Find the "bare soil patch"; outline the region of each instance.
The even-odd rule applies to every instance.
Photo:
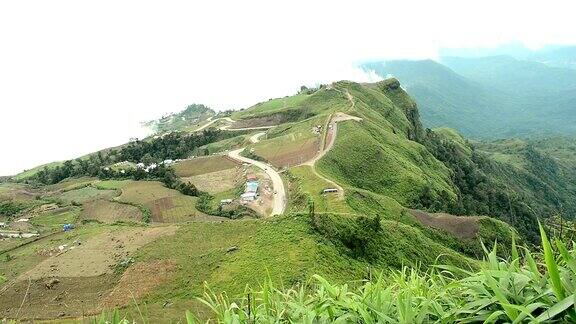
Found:
[[[77,317],[99,313],[100,299],[112,291],[113,286],[118,282],[118,276],[113,274],[107,274],[93,277],[52,277],[36,279],[30,281],[26,280],[17,282],[10,286],[4,292],[0,292],[0,318],[17,318],[22,320],[49,319],[69,317]]]
[[[320,143],[318,138],[310,138],[302,142],[302,144],[290,150],[280,150],[280,147],[278,152],[274,152],[274,154],[262,154],[262,156],[276,166],[283,167],[289,167],[301,164],[309,160],[314,158],[318,153]],[[257,155],[260,152],[256,151]]]
[[[139,208],[126,204],[100,199],[95,201],[91,201],[84,204],[81,219],[93,219],[101,222],[110,224],[119,221],[131,221],[140,222],[142,219],[142,214]]]
[[[165,282],[171,277],[172,273],[176,266],[174,262],[169,260],[160,260],[151,262],[141,262],[134,265],[127,269],[122,276],[118,284],[103,300],[102,305],[102,309],[111,309],[115,307],[121,307],[133,303],[132,295],[137,300],[143,298],[155,288]]]
[[[113,273],[118,263],[127,258],[137,249],[142,246],[153,241],[161,236],[172,235],[176,232],[178,226],[136,228],[115,230],[97,235],[79,244],[73,244],[73,242],[60,251],[52,255],[38,264],[34,268],[23,274],[17,280],[19,281],[36,280],[49,277],[90,277]]]
[[[189,181],[196,186],[199,190],[207,192],[211,194],[217,193],[232,189],[236,187],[241,181],[242,173],[241,167],[234,167],[234,168],[213,172],[208,173],[191,177],[183,178],[184,181]]]
[[[176,174],[181,177],[189,177],[224,170],[233,168],[239,165],[239,163],[231,159],[227,156],[223,155],[216,155],[212,156],[195,158],[176,163],[174,167]]]
[[[478,221],[479,217],[473,216],[456,216],[444,213],[429,213],[418,210],[408,210],[421,224],[448,232],[460,238],[468,239],[475,238],[479,229]]]
[[[164,217],[163,219],[162,212],[165,210],[173,209],[174,205],[172,197],[165,197],[163,198],[157,199],[152,201],[151,203],[152,207],[151,210],[152,216],[152,220],[155,222],[164,222]]]
[[[246,119],[238,120],[227,129],[231,130],[235,129],[248,128],[259,127],[270,126],[274,126],[285,122],[285,117],[281,114],[276,114],[268,116]]]

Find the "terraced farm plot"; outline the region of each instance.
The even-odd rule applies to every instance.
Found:
[[[196,209],[197,197],[186,196],[175,190],[164,187],[162,183],[155,181],[134,181],[122,189],[122,194],[115,199],[121,202],[133,203],[144,206],[151,211],[152,221],[157,222],[180,222],[198,220],[220,220],[223,218],[206,215]]]
[[[264,158],[273,164],[280,167],[287,167],[299,165],[313,158],[318,152],[320,147],[322,132],[314,133],[313,128],[317,126],[324,127],[328,116],[319,116],[302,123],[283,125],[278,127],[267,134],[267,138],[252,146],[255,154]]]
[[[99,179],[88,177],[81,177],[79,178],[73,178],[64,180],[56,184],[52,185],[46,186],[47,191],[50,192],[63,191],[67,191],[84,187]]]
[[[239,165],[237,162],[223,155],[215,155],[213,156],[196,158],[180,162],[174,165],[174,169],[177,175],[181,177],[189,177],[233,168]]]
[[[110,190],[121,189],[132,182],[132,180],[106,180],[102,181],[98,181],[93,184],[96,188],[103,190]]]
[[[16,318],[16,311],[24,318],[57,318],[62,314],[75,317],[99,313],[103,303],[113,301],[108,298],[118,283],[125,285],[135,282],[148,282],[144,291],[135,291],[135,294],[141,296],[152,288],[157,279],[151,280],[150,276],[152,271],[141,272],[143,264],[128,271],[129,278],[120,277],[116,272],[118,264],[134,253],[138,249],[159,238],[172,235],[177,231],[177,226],[159,226],[130,228],[123,226],[84,226],[68,233],[61,232],[48,238],[41,239],[29,245],[21,247],[10,253],[15,257],[9,261],[0,263],[0,273],[5,273],[11,283],[0,291],[0,317]],[[29,291],[25,304],[20,308],[24,291]],[[170,270],[162,263],[156,263],[156,269]],[[64,250],[58,249],[65,244]]]
[[[142,213],[139,208],[131,205],[111,201],[103,199],[99,199],[97,200],[88,202],[84,204],[81,219],[89,219],[111,224],[120,221],[131,221],[138,222],[142,221]]]
[[[196,186],[199,190],[207,192],[213,194],[229,190],[234,188],[241,182],[242,176],[241,169],[238,167],[234,167],[234,168],[217,171],[199,175],[185,178],[182,179],[185,181],[189,181]]]
[[[309,193],[314,202],[315,211],[323,212],[346,213],[352,212],[351,208],[347,205],[345,200],[337,193],[322,194],[323,189],[332,188],[333,185],[315,175],[310,166],[298,166],[300,167],[291,168],[290,172],[297,180],[301,190]]]
[[[38,226],[43,228],[54,229],[61,228],[62,225],[76,222],[80,213],[80,208],[76,207],[66,207],[56,210],[47,212],[39,215],[31,219],[30,221],[33,225]]]
[[[71,203],[83,203],[94,200],[101,199],[110,199],[116,196],[117,194],[116,190],[100,190],[91,186],[84,187],[84,188],[67,191],[57,197],[66,202]]]
[[[11,183],[4,183],[0,185],[0,200],[28,201],[36,199],[38,193],[28,186],[23,184]]]

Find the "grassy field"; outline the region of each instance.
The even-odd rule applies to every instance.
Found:
[[[532,253],[528,250],[520,254],[516,244],[510,243],[511,257],[499,258],[497,249],[484,250],[482,266],[471,271],[466,267],[439,264],[437,271],[421,272],[413,267],[405,266],[400,270],[367,278],[360,288],[332,284],[320,275],[315,275],[311,285],[287,288],[274,284],[271,280],[261,287],[249,291],[240,299],[229,300],[227,295],[208,291],[202,300],[212,309],[217,323],[236,317],[239,321],[306,322],[397,323],[497,323],[504,322],[571,323],[576,321],[576,314],[573,308],[574,281],[576,274],[570,267],[575,251],[559,240],[550,243],[541,227],[543,253]],[[557,253],[553,250],[554,244],[561,252]]]
[[[123,221],[142,222],[142,211],[137,207],[130,205],[103,199],[99,199],[97,200],[91,201],[84,204],[81,216],[79,217],[83,220],[95,220],[104,223],[112,224],[118,221]]]
[[[4,261],[8,259],[11,261],[0,262],[0,274],[5,276],[8,280],[13,279],[27,270],[32,268],[46,258],[42,252],[55,248],[63,244],[69,244],[75,240],[79,240],[84,241],[90,237],[102,232],[105,228],[98,225],[83,226],[69,232],[57,231],[56,234],[47,236],[36,241],[32,244],[24,245],[15,250],[5,253],[0,254],[0,258]]]
[[[117,194],[116,190],[101,190],[91,186],[87,186],[79,189],[70,190],[65,192],[57,197],[63,201],[69,203],[83,203],[94,200],[101,199],[110,199],[116,196]]]
[[[261,115],[265,113],[275,113],[287,109],[298,107],[310,96],[303,94],[299,94],[297,95],[284,97],[282,98],[271,99],[265,102],[260,103],[244,110],[232,113],[232,119],[241,119],[246,117],[250,117],[254,115]]]
[[[50,231],[53,230],[61,230],[64,224],[75,224],[79,218],[81,210],[79,207],[66,207],[57,210],[44,213],[35,217],[30,220],[31,224],[32,224],[41,229]]]
[[[196,208],[197,197],[186,196],[175,190],[164,187],[162,183],[155,181],[133,181],[124,187],[120,196],[116,198],[119,202],[130,203],[146,207],[152,212],[152,221],[159,222],[178,222],[207,219],[212,218],[200,212]]]
[[[94,183],[93,182],[93,186],[101,190],[116,190],[121,189],[128,185],[133,181],[131,180],[105,180],[103,181],[98,181]]]
[[[336,111],[345,111],[349,109],[350,104],[346,96],[341,90],[333,88],[329,89],[323,88],[309,95],[301,94],[273,99],[256,105],[246,109],[233,113],[232,118],[237,120],[273,116],[271,115],[300,111],[307,111],[310,115],[327,114]]]
[[[14,180],[19,181],[21,181],[31,177],[35,175],[41,170],[46,167],[54,167],[63,165],[63,162],[53,162],[38,166],[28,170],[26,170],[14,176]]]
[[[339,283],[359,284],[371,272],[401,267],[405,259],[415,266],[419,261],[426,265],[433,264],[437,255],[444,254],[444,260],[466,265],[467,259],[429,239],[417,229],[396,222],[382,221],[383,233],[378,244],[383,250],[370,261],[352,256],[351,251],[328,234],[319,233],[311,229],[307,216],[284,216],[270,220],[246,220],[217,223],[195,223],[184,226],[172,237],[158,240],[138,251],[137,261],[142,262],[167,259],[176,262],[176,272],[167,284],[157,289],[146,301],[155,304],[169,300],[176,305],[185,304],[192,309],[203,309],[196,303],[189,303],[191,298],[201,295],[204,290],[202,283],[207,282],[211,289],[217,292],[225,290],[231,298],[241,297],[246,286],[257,287],[269,277],[274,283],[287,287],[306,281],[312,274],[317,273]],[[355,230],[353,218],[345,219],[341,216],[325,215],[323,231],[329,228],[342,233]],[[163,316],[171,316],[172,309],[162,311]],[[173,316],[183,316],[175,312]],[[174,310],[182,309],[175,305]]]
[[[189,177],[181,178],[184,182],[188,181],[195,185],[199,190],[213,194],[228,190],[234,188],[240,183],[242,183],[244,178],[242,173],[242,169],[234,167],[234,168],[207,173]]]
[[[310,166],[300,166],[289,169],[291,173],[296,179],[303,192],[307,192],[314,201],[314,206],[316,211],[320,212],[349,213],[353,211],[347,204],[340,194],[342,193],[322,194],[322,190],[334,186],[315,175],[312,171]]]
[[[84,187],[98,180],[97,178],[85,177],[81,177],[79,178],[72,178],[64,180],[56,184],[45,186],[44,189],[49,192],[60,191],[68,191]]]
[[[405,205],[417,199],[422,191],[424,186],[429,185],[436,191],[446,191],[453,197],[455,196],[449,183],[449,171],[442,163],[438,161],[420,144],[406,140],[394,134],[378,128],[362,127],[359,123],[350,121],[341,123],[338,127],[338,134],[333,149],[316,164],[322,173],[331,177],[339,183],[367,190],[394,198],[401,204]]]
[[[39,191],[35,190],[29,186],[24,184],[14,183],[2,183],[0,186],[0,201],[5,200],[11,200],[15,201],[31,203],[40,195]]]
[[[214,156],[204,157],[200,157],[192,159],[179,162],[174,165],[174,169],[177,175],[181,177],[188,177],[219,171],[233,168],[239,165],[235,162],[222,155],[216,155]]]
[[[243,147],[248,143],[248,135],[240,135],[234,137],[205,145],[197,149],[198,155],[209,155],[222,152],[231,150]]]

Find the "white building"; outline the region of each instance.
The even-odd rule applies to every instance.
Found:
[[[255,192],[246,192],[241,195],[241,200],[244,201],[252,201],[256,200],[257,196],[257,193]]]

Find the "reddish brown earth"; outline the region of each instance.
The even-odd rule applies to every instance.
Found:
[[[442,230],[452,234],[460,238],[468,239],[475,238],[479,229],[478,221],[479,217],[473,216],[456,216],[444,213],[429,213],[418,210],[409,210],[410,213],[423,225]]]
[[[152,221],[161,223],[165,221],[164,220],[162,216],[162,211],[172,209],[174,206],[172,199],[172,197],[165,197],[152,201],[152,206],[151,211]]]
[[[102,309],[111,309],[116,307],[120,307],[132,304],[134,299],[138,300],[144,297],[155,288],[165,282],[170,278],[175,267],[175,263],[169,260],[158,260],[160,261],[138,263],[132,266],[125,271],[117,285],[102,301]]]
[[[274,155],[275,156],[266,157],[273,165],[281,167],[289,167],[299,165],[315,157],[318,152],[319,146],[319,140],[316,138],[312,138],[308,140],[301,145],[298,150],[279,153]]]

